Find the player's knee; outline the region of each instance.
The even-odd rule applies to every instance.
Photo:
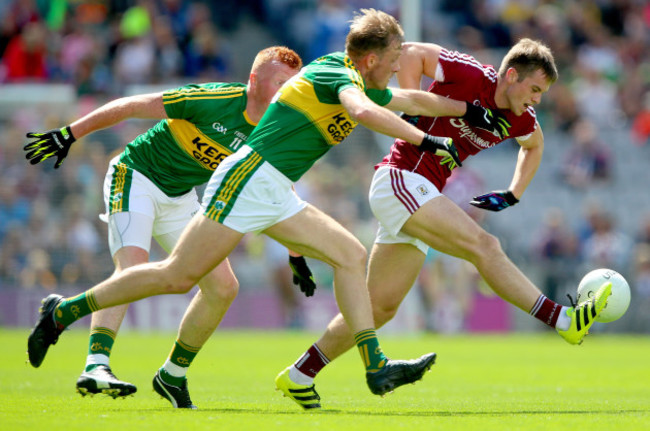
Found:
[[[368,254],[366,248],[359,242],[352,242],[346,246],[344,250],[343,255],[340,262],[341,266],[361,266],[365,268],[367,262]]]
[[[393,319],[397,312],[399,304],[395,305],[391,304],[378,304],[373,301],[373,314],[376,328],[380,328],[388,322]]]
[[[204,295],[217,301],[220,303],[231,303],[237,296],[239,288],[238,280],[231,273],[228,277],[221,274],[210,273],[202,279],[200,286]]]
[[[189,272],[178,270],[166,261],[163,261],[156,264],[159,276],[158,279],[164,293],[171,294],[183,294],[189,292],[197,283],[198,277]]]
[[[500,241],[497,237],[485,231],[484,230],[478,238],[474,252],[475,259],[480,261],[484,258],[492,258],[497,255],[503,253]]]

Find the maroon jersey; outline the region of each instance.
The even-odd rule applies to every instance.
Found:
[[[427,91],[461,101],[466,101],[496,110],[496,104],[494,99],[497,83],[497,72],[491,65],[483,65],[471,56],[457,52],[441,49],[435,80]],[[503,141],[498,136],[485,130],[469,126],[465,119],[453,117],[420,117],[416,124],[418,128],[431,135],[451,137],[458,151],[461,161],[483,150],[494,146]],[[389,153],[375,168],[385,165],[414,172],[424,176],[442,190],[451,172],[446,165],[439,165],[442,158],[421,150],[416,146],[402,140],[396,139]],[[519,118],[508,110],[499,110],[512,126],[509,130],[510,136],[525,138],[536,129],[536,113],[530,106]]]

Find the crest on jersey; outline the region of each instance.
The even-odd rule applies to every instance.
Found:
[[[213,129],[217,131],[218,132],[225,134],[227,133],[228,129],[220,123],[218,122],[214,122],[212,125]]]
[[[420,195],[424,196],[428,194],[429,192],[429,191],[425,184],[420,184],[420,185],[416,187],[416,189]]]

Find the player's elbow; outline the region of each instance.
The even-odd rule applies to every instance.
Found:
[[[371,107],[366,105],[355,106],[353,109],[347,110],[352,120],[361,124],[368,123],[373,118],[375,114],[375,110]]]

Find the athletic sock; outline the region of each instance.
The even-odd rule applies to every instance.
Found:
[[[311,385],[316,376],[330,361],[319,349],[316,344],[313,344],[292,366],[289,371],[289,377],[294,382],[303,385]]]
[[[556,329],[562,330],[565,331],[569,329],[571,322],[571,317],[567,314],[567,310],[570,308],[562,305],[562,309],[556,323]]]
[[[56,307],[54,315],[56,323],[65,327],[66,327],[85,316],[99,309],[99,307],[96,302],[93,289],[73,297],[65,299]]]
[[[99,365],[109,365],[109,359],[116,335],[115,331],[105,327],[96,327],[91,330],[89,341],[89,347],[85,370],[87,372],[91,371]]]
[[[375,329],[371,328],[359,332],[354,335],[356,344],[358,348],[367,372],[374,372],[378,371],[385,366],[388,359],[384,354],[379,345]]]
[[[185,380],[187,371],[192,362],[200,349],[200,347],[193,347],[188,345],[177,339],[168,358],[161,368],[161,378],[167,383],[178,387]]]
[[[541,294],[530,312],[530,314],[552,328],[556,328],[561,315],[567,318],[566,313],[567,307],[564,307],[557,303],[548,299],[545,295]],[[560,322],[560,327],[557,329],[564,330],[568,329],[569,324],[565,326],[567,320],[563,319]],[[570,317],[569,322],[570,324]]]

